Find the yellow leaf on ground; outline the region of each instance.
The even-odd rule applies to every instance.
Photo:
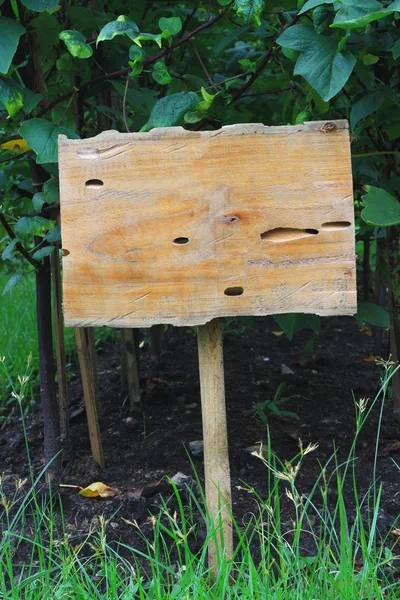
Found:
[[[368,362],[376,362],[376,361],[381,359],[381,356],[370,356],[368,357],[363,359],[363,361]]]
[[[391,532],[391,534],[396,536],[399,537],[400,537],[400,529],[393,529]]]
[[[97,497],[106,498],[115,496],[119,492],[114,488],[110,487],[101,482],[94,482],[79,492],[80,495],[86,497]]]
[[[26,141],[23,139],[15,139],[4,143],[0,145],[0,150],[5,150],[11,152],[15,154],[20,154],[25,152],[31,149],[28,145]]]
[[[372,336],[372,329],[370,327],[366,326],[365,326],[358,330],[361,332],[361,333],[370,337]]]
[[[284,332],[282,331],[271,331],[272,334],[279,337],[280,336],[284,334]]]

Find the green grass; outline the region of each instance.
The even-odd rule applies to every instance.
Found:
[[[309,454],[315,451],[315,446],[302,447],[291,461],[280,462],[269,446],[257,456],[264,463],[267,493],[263,499],[250,488],[246,489],[254,499],[254,514],[247,516],[246,523],[233,521],[238,541],[233,557],[226,561],[221,547],[218,576],[214,576],[207,565],[207,547],[211,540],[216,540],[222,525],[218,518],[213,523],[204,509],[204,497],[200,487],[195,491],[188,489],[184,500],[176,488],[172,499],[165,500],[153,520],[152,533],[146,535],[135,522],[125,521],[126,527],[133,527],[144,542],[145,551],[140,552],[122,542],[110,544],[108,540],[109,521],[102,517],[94,523],[82,542],[74,546],[65,530],[62,509],[56,497],[37,494],[38,483],[44,471],[35,480],[31,471],[31,485],[26,492],[18,481],[14,497],[6,497],[0,483],[2,538],[0,549],[0,599],[15,600],[69,599],[120,600],[342,600],[397,600],[400,595],[397,537],[389,535],[381,538],[377,526],[382,490],[375,467],[369,492],[361,498],[357,489],[355,448],[359,434],[374,405],[382,411],[392,370],[392,365],[387,365],[380,392],[373,402],[359,401],[356,405],[356,429],[353,444],[347,459],[339,465],[335,455],[323,466],[312,490],[303,496],[297,488],[296,478]],[[193,541],[197,534],[199,514],[206,524],[209,534],[199,550],[193,551]],[[12,389],[18,402],[22,407],[28,383],[26,378],[20,378]],[[284,496],[290,499],[292,524],[291,532],[284,531],[283,523],[289,518],[280,505]],[[22,564],[18,558],[23,545],[29,558]],[[328,502],[328,491],[335,488],[338,499]],[[344,496],[343,489],[352,485],[353,497]],[[259,547],[259,558],[254,560],[251,549]],[[313,541],[311,554],[306,548],[305,539]],[[119,519],[118,512],[111,519]]]
[[[33,273],[24,275],[18,284],[2,297],[1,293],[11,275],[1,271],[0,279],[0,357],[5,357],[10,377],[15,380],[20,373],[24,373],[26,369],[26,364],[29,356],[32,369],[32,374],[29,381],[25,402],[29,404],[33,399],[38,380],[38,370],[39,366],[37,336],[36,315],[35,280]],[[105,327],[96,329],[96,345],[101,344],[110,339],[117,340],[119,335],[117,330]],[[10,399],[10,388],[9,383],[0,371],[0,410],[4,408]],[[66,328],[64,337],[68,362],[74,357],[75,347],[73,328]]]

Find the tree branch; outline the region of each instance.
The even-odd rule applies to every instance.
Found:
[[[84,83],[78,88],[66,92],[42,108],[36,116],[37,119],[41,117],[58,104],[69,98],[75,94],[82,91],[87,88],[98,83],[108,80],[116,79],[128,75],[130,67],[111,73],[102,75],[94,78]],[[226,11],[223,11],[215,17],[199,26],[176,42],[169,48],[164,49],[154,56],[144,61],[144,66],[146,67],[153,64],[161,59],[169,52],[190,40],[191,38],[205,29],[211,26],[223,18]]]
[[[219,91],[211,77],[207,70],[201,57],[194,43],[191,40],[191,45],[199,62],[200,65],[208,80],[215,92],[218,93]]]
[[[41,270],[43,268],[41,263],[32,258],[28,252],[20,242],[18,242],[14,245],[17,249],[29,263],[35,267],[35,269]],[[3,213],[0,213],[0,222],[6,232],[10,238],[12,240],[16,239],[16,235],[8,223]]]
[[[236,102],[253,84],[262,72],[273,54],[274,47],[276,43],[277,38],[286,30],[294,25],[301,17],[301,15],[296,15],[292,20],[286,27],[282,27],[278,34],[274,37],[268,49],[256,70],[245,84],[233,95],[231,100],[229,104]]]

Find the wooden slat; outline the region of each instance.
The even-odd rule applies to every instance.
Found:
[[[96,357],[95,352],[94,330],[87,328],[75,328],[74,332],[81,373],[84,396],[88,425],[91,448],[93,458],[100,466],[104,467],[103,453],[102,448],[98,415],[98,387]]]
[[[56,242],[55,249],[50,258],[51,262],[53,289],[53,300],[55,328],[55,340],[58,388],[58,396],[60,420],[60,443],[63,448],[69,447],[69,417],[68,394],[65,345],[64,336],[64,319],[62,309],[62,296],[59,251],[59,244]]]
[[[121,330],[123,357],[124,368],[127,384],[131,409],[136,412],[142,410],[142,402],[140,386],[139,371],[139,358],[137,352],[137,342],[136,338],[137,334],[136,330],[129,328]]]
[[[231,559],[233,550],[232,509],[230,473],[228,446],[227,423],[225,400],[222,327],[219,320],[214,320],[206,325],[198,327],[198,344],[201,396],[204,449],[205,490],[208,510],[211,521],[210,531],[218,534],[210,541],[208,552],[209,564],[216,576],[221,561]]]
[[[334,121],[334,127],[324,127],[324,121],[288,127],[266,127],[262,125],[235,125],[212,132],[190,132],[179,128],[157,129],[147,133],[120,134],[116,132],[106,132],[92,139],[72,140],[60,135],[59,146],[63,246],[69,253],[63,260],[65,322],[71,326],[108,325],[118,327],[146,327],[154,324],[199,325],[219,316],[260,315],[294,312],[316,313],[320,315],[353,314],[356,310],[354,223],[349,135],[347,121]]]

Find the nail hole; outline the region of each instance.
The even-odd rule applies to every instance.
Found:
[[[229,287],[225,289],[224,294],[228,296],[238,296],[242,295],[244,291],[243,287]]]
[[[187,244],[189,242],[189,238],[185,237],[178,237],[173,240],[174,245],[175,244],[180,245]]]
[[[302,229],[298,228],[277,228],[261,233],[260,236],[262,240],[266,240],[274,242],[285,242],[299,239],[308,237],[314,235],[318,235],[318,230],[311,228]]]
[[[321,229],[327,231],[342,230],[347,228],[351,226],[351,223],[347,221],[340,221],[336,222],[327,222],[321,225]]]
[[[85,182],[85,187],[89,188],[90,189],[97,189],[103,186],[104,184],[104,182],[102,180],[98,179],[90,179]]]

